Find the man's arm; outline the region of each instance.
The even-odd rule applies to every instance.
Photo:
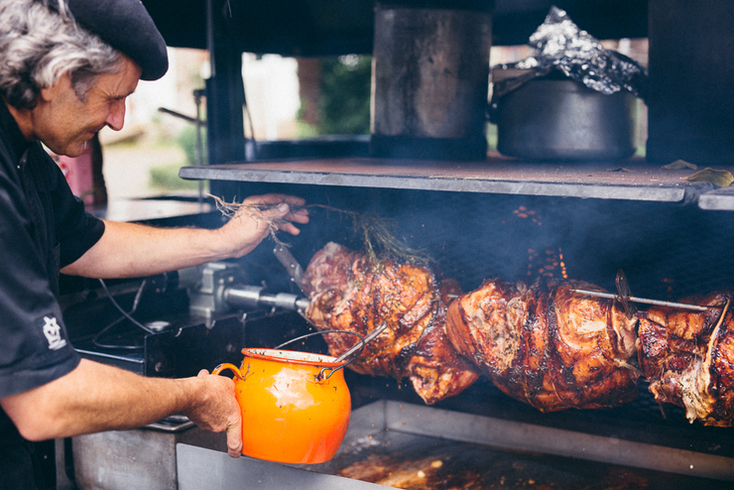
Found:
[[[179,379],[147,378],[116,368],[83,359],[79,366],[69,374],[32,390],[1,399],[0,404],[24,437],[30,440],[43,440],[108,430],[136,428],[161,419],[173,413],[183,413],[201,428],[218,432],[226,430],[229,455],[238,456],[242,448],[240,411],[235,398],[233,382],[229,378],[209,375],[204,371],[197,377]],[[261,212],[245,205],[227,224],[216,230],[181,228],[157,228],[138,224],[109,222],[101,239],[78,260],[62,269],[63,273],[99,278],[138,277],[166,272],[222,259],[240,257],[252,251],[268,234],[272,226],[295,235],[300,232],[293,223],[308,223],[308,212],[304,209],[292,211],[292,206],[299,207],[305,203],[300,198],[278,194],[267,194],[246,199],[245,204],[263,204],[267,208]]]
[[[260,212],[245,206],[221,228],[214,230],[190,228],[159,228],[131,223],[106,222],[105,231],[101,239],[78,260],[62,269],[65,274],[97,278],[119,278],[148,276],[194,266],[209,262],[243,256],[252,251],[268,234],[272,222],[280,230],[296,235],[300,232],[292,222],[303,224],[308,223],[308,212],[304,209],[292,211],[293,206],[303,206],[304,199],[278,194],[269,194],[247,198],[243,204],[261,204],[272,207]]]
[[[120,430],[136,428],[161,419],[171,414],[183,413],[201,428],[217,432],[227,431],[228,453],[235,458],[241,454],[242,440],[240,409],[234,396],[234,384],[228,377],[208,375],[204,370],[196,377],[180,379],[148,378],[117,368],[82,359],[78,367],[67,375],[29,391],[1,399],[0,404],[24,438],[35,441],[72,436],[106,430]]]

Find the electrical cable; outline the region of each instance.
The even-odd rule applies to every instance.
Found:
[[[134,319],[132,315],[137,309],[144,290],[147,283],[147,279],[144,279],[137,291],[130,311],[126,312],[113,297],[103,279],[99,279],[101,286],[114,306],[121,312],[123,316],[115,320],[104,328],[94,337],[93,342],[97,347],[104,348],[132,350],[142,349],[143,345],[104,344],[99,340],[103,335],[107,333],[115,326],[127,319],[138,327],[151,334],[155,333],[153,330]]]

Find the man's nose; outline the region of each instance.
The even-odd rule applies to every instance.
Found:
[[[125,103],[124,99],[119,101],[116,101],[111,104],[110,111],[108,116],[105,122],[112,130],[116,131],[120,131],[123,127],[126,108],[125,107]]]

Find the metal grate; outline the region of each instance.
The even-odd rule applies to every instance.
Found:
[[[540,275],[586,280],[614,292],[614,279],[619,268],[626,272],[633,295],[673,301],[687,295],[734,286],[734,255],[730,251],[734,238],[734,213],[703,211],[696,207],[674,204],[588,199],[375,189],[311,188],[302,186],[295,189],[311,203],[320,203],[349,211],[373,213],[395,222],[396,235],[412,247],[424,249],[435,261],[435,268],[447,276],[458,280],[466,292],[479,287],[483,280],[497,277],[506,281],[522,280],[531,282]],[[362,246],[361,237],[355,234],[349,217],[314,207],[311,222],[294,241],[293,253],[305,266],[313,254],[330,240],[358,248]]]

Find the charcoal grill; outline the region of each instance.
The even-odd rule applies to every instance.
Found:
[[[392,219],[397,237],[429,254],[440,274],[457,279],[466,292],[475,289],[487,277],[530,282],[541,276],[580,278],[615,292],[616,272],[624,269],[634,296],[675,301],[686,295],[730,286],[734,273],[734,258],[729,251],[734,235],[732,195],[711,185],[681,180],[686,171],[668,171],[635,161],[613,164],[527,164],[497,156],[479,163],[360,159],[277,161],[183,168],[180,173],[185,178],[211,179],[221,184],[226,199],[263,192],[284,192],[305,197],[309,203],[328,204],[328,208],[311,208],[312,220],[297,237],[285,237],[296,260],[305,266],[316,251],[332,240],[357,249],[363,245],[348,216],[335,210],[374,214]],[[226,456],[222,440],[197,443],[197,437],[174,438],[167,453],[178,460],[168,478],[184,488],[197,488],[197,478],[206,478],[210,488],[224,488],[233,481],[247,482],[256,488],[278,488],[292,477],[304,488],[362,488],[354,468],[365,462],[393,466],[393,472],[431,472],[422,466],[428,456],[446,463],[457,460],[453,475],[474,469],[473,462],[486,469],[474,475],[486,482],[544,482],[565,488],[579,488],[605,478],[633,489],[644,483],[650,488],[693,488],[704,483],[711,488],[727,488],[734,478],[734,430],[689,424],[682,408],[671,405],[658,406],[641,381],[639,397],[631,403],[612,409],[543,413],[505,396],[484,378],[461,394],[428,408],[405,382],[346,373],[355,411],[352,434],[332,463],[301,468]],[[300,292],[274,253],[272,244],[264,243],[253,253],[228,265],[212,264],[193,281],[190,271],[180,271],[177,278],[153,278],[139,309],[141,321],[165,321],[172,326],[152,335],[122,324],[119,336],[135,335],[142,349],[128,353],[90,347],[89,325],[106,325],[120,316],[100,291],[87,289],[84,301],[69,306],[64,313],[75,345],[88,357],[117,364],[149,376],[186,376],[222,362],[239,362],[241,346],[272,347],[311,330],[295,309]],[[126,309],[140,286],[112,285]],[[364,413],[385,414],[366,437],[360,427],[374,423]],[[241,303],[244,291],[256,291],[267,300]],[[317,337],[302,350],[325,349]],[[217,293],[217,287],[233,288],[238,294]],[[192,461],[204,461],[211,470],[204,472]],[[408,414],[394,418],[398,406]],[[240,298],[223,305],[224,296]],[[417,448],[432,448],[424,457]],[[89,454],[74,453],[82,462]]]
[[[536,165],[493,155],[484,163],[373,159],[344,159],[254,162],[181,169],[181,177],[220,180],[240,195],[274,190],[302,195],[312,202],[328,202],[331,207],[377,213],[395,220],[400,236],[413,247],[422,247],[435,259],[438,271],[459,281],[465,290],[475,289],[485,278],[532,281],[541,275],[582,279],[614,291],[616,271],[625,269],[634,295],[673,301],[690,294],[729,287],[734,276],[734,257],[726,251],[734,235],[733,194],[709,184],[684,180],[692,171],[668,170],[633,160],[617,163]],[[445,444],[476,444],[493,455],[476,457],[494,469],[503,457],[532,459],[540,453],[554,463],[523,462],[540,476],[524,478],[566,488],[585,488],[591,481],[625,474],[632,480],[619,482],[622,488],[635,488],[643,481],[651,488],[685,488],[702,484],[726,487],[734,477],[732,430],[689,424],[679,406],[658,406],[641,381],[639,398],[619,408],[542,414],[507,397],[483,380],[458,396],[427,408],[407,386],[389,380],[352,375],[347,380],[355,394],[356,426],[365,412],[381,414],[372,437],[380,440],[379,456],[351,441],[333,463],[319,468],[298,468],[342,477],[358,452],[364,460],[384,464],[384,447],[391,447],[395,472],[418,468],[425,458],[410,445],[441,447],[436,454],[446,454]],[[329,240],[356,245],[343,215],[314,209],[312,223],[293,241],[293,252],[302,263]],[[244,467],[277,486],[294,471],[287,470],[279,481],[264,462],[224,463],[240,479]],[[181,468],[188,465],[191,457],[206,457],[187,447],[179,455]],[[485,469],[484,484],[504,477]],[[321,476],[315,477],[313,489],[325,484]],[[364,434],[357,429],[351,437],[364,441]],[[554,473],[549,468],[564,468],[569,474]],[[455,455],[474,450],[462,446]],[[511,470],[517,485],[521,476]],[[598,466],[587,474],[579,470]],[[191,481],[183,474],[182,485]],[[411,415],[390,417],[397,412]]]
[[[584,280],[614,291],[617,270],[624,269],[634,296],[676,301],[687,295],[734,286],[734,190],[684,179],[695,171],[671,170],[635,158],[619,162],[530,163],[491,154],[483,161],[439,161],[364,157],[365,138],[353,138],[333,152],[316,150],[304,142],[297,159],[277,159],[277,147],[268,153],[266,142],[245,141],[241,108],[245,102],[240,70],[242,51],[315,55],[371,52],[371,29],[343,29],[345,15],[337,15],[339,2],[329,2],[330,15],[306,15],[321,12],[322,2],[305,2],[296,10],[274,3],[275,22],[262,10],[253,15],[238,3],[210,0],[196,12],[197,41],[183,40],[179,29],[168,26],[167,38],[187,47],[209,47],[212,58],[212,77],[206,82],[209,166],[182,168],[181,178],[210,181],[212,193],[228,201],[269,191],[293,194],[329,208],[311,208],[312,220],[297,237],[285,237],[296,260],[303,265],[330,240],[359,249],[363,244],[344,211],[375,214],[394,221],[396,236],[432,256],[437,272],[457,280],[466,292],[477,288],[485,278],[530,282],[544,275]],[[346,440],[333,462],[311,466],[289,466],[245,458],[229,459],[221,437],[217,442],[192,436],[169,438],[159,454],[166,457],[166,474],[161,477],[162,463],[137,457],[135,447],[161,427],[146,428],[138,438],[133,430],[128,453],[111,455],[112,462],[95,460],[99,449],[78,453],[84,443],[73,440],[75,465],[88,464],[90,483],[110,467],[119,470],[119,480],[106,479],[105,488],[296,488],[383,488],[397,474],[419,480],[413,488],[462,488],[474,476],[483,488],[730,488],[734,477],[734,429],[689,424],[681,407],[657,404],[641,381],[637,400],[613,409],[542,413],[504,395],[484,378],[459,395],[427,407],[408,385],[392,379],[368,377],[346,372],[353,399],[354,417]],[[168,323],[168,329],[145,335],[123,321],[120,337],[142,347],[122,354],[88,346],[95,329],[119,317],[93,285],[64,312],[74,343],[89,356],[152,376],[189,375],[176,360],[198,358],[198,368],[210,368],[222,361],[239,363],[241,345],[271,347],[309,331],[308,322],[281,303],[243,307],[180,285],[152,290],[151,309],[140,308],[146,321]],[[599,37],[646,36],[647,1],[614,2],[615,16],[579,9],[571,15]],[[242,284],[277,294],[300,294],[267,244],[235,263],[243,268]],[[536,20],[512,9],[515,2],[496,1],[493,44],[523,44],[551,4],[538,8]],[[684,101],[696,114],[719,105],[721,97],[703,85],[689,84],[681,97],[666,89],[673,100],[655,103],[667,113]],[[699,81],[694,63],[679,65],[669,56],[657,65],[656,82],[684,73]],[[340,29],[325,36],[306,36],[309,21],[334,18]],[[671,11],[666,2],[651,1],[653,28]],[[170,18],[166,2],[146,2],[158,22]],[[677,137],[652,146],[679,153],[684,143]],[[121,303],[129,307],[136,289],[119,286]],[[731,113],[724,104],[716,122],[731,128]],[[219,223],[219,215],[190,218],[190,224]],[[698,18],[717,2],[696,9],[699,30],[714,30]],[[724,63],[710,63],[725,79],[731,80],[731,69]],[[696,57],[720,52],[698,42]],[[712,152],[703,151],[699,167],[709,165]],[[721,15],[716,28],[728,32],[727,16]],[[358,2],[370,20],[373,2]],[[316,342],[301,346],[304,350],[325,348]],[[651,28],[651,51],[660,34]],[[443,479],[431,487],[428,480],[438,474]],[[70,458],[68,447],[56,456]],[[719,2],[723,14],[732,10]],[[208,33],[201,21],[206,12]],[[522,24],[526,33],[510,27]],[[159,479],[142,479],[157,472]],[[712,94],[706,105],[698,102]]]

